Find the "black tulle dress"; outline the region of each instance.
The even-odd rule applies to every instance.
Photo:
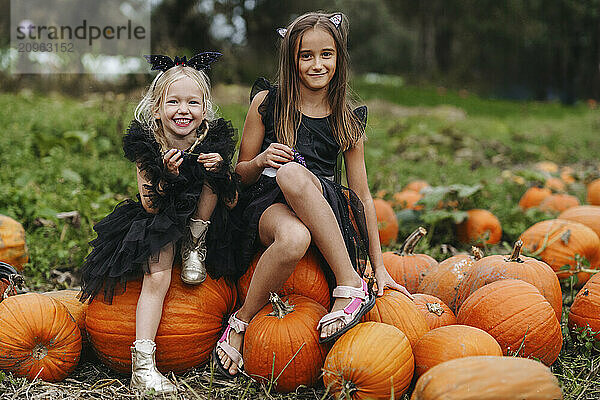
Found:
[[[207,235],[207,272],[214,278],[234,276],[239,269],[239,263],[230,248],[232,238],[229,210],[224,203],[235,199],[238,180],[230,172],[231,162],[235,148],[235,132],[230,122],[219,119],[210,122],[207,137],[194,149],[194,153],[218,152],[224,160],[217,171],[208,171],[196,160],[197,156],[186,154],[180,167],[178,176],[170,175],[163,166],[161,150],[152,133],[144,129],[137,121],[133,121],[123,139],[125,157],[138,165],[150,183],[147,187],[152,206],[159,209],[157,214],[148,213],[142,205],[139,193],[136,200],[129,199],[119,203],[111,213],[94,226],[98,237],[89,243],[93,247],[80,269],[82,277],[82,301],[94,299],[98,293],[102,292],[104,301],[110,303],[115,292],[124,290],[127,281],[149,272],[148,258],[158,254],[163,247],[170,243],[176,243],[183,237],[188,220],[195,210],[205,181],[218,196],[219,200],[211,218],[211,223]],[[158,184],[162,181],[162,192],[157,191]]]
[[[340,147],[334,138],[329,123],[329,117],[315,118],[302,115],[300,126],[297,132],[296,146],[295,150],[301,155],[302,160],[294,160],[305,165],[319,180],[323,189],[323,194],[333,211],[341,231],[349,255],[354,267],[362,277],[368,254],[368,235],[363,205],[357,195],[350,189],[340,184],[341,158]],[[263,173],[255,183],[243,189],[240,193],[240,199],[235,210],[236,218],[246,228],[238,243],[241,266],[247,268],[257,251],[262,248],[258,234],[258,223],[263,212],[271,205],[275,203],[287,204],[283,194],[274,178]],[[261,91],[268,90],[268,93],[258,110],[265,128],[265,135],[261,149],[262,153],[270,144],[276,141],[274,125],[274,111],[277,88],[261,77],[254,83],[251,93],[251,100]],[[368,110],[363,105],[353,111],[365,125]],[[335,287],[335,280],[329,267],[325,271],[331,288]]]

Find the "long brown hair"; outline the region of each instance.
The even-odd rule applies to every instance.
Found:
[[[323,30],[331,35],[335,43],[337,56],[335,73],[329,84],[328,91],[328,100],[331,112],[329,121],[335,138],[343,151],[353,147],[363,135],[363,131],[361,122],[352,110],[351,100],[347,94],[348,67],[349,61],[347,46],[348,25],[347,18],[341,13],[329,14],[318,12],[311,12],[298,17],[287,27],[287,31],[282,41],[280,49],[278,84],[279,88],[275,106],[276,121],[275,126],[276,135],[278,142],[294,147],[296,138],[296,131],[299,125],[301,116],[298,111],[300,100],[300,77],[298,67],[298,46],[303,35],[308,29],[318,28]],[[337,28],[330,18],[338,14],[342,14],[342,21]]]

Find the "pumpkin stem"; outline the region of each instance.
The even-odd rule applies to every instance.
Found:
[[[295,306],[289,304],[289,299],[284,302],[281,299],[278,294],[270,292],[269,300],[271,303],[273,308],[272,312],[267,315],[271,316],[275,316],[282,320],[285,316],[293,311]]]
[[[426,305],[428,312],[436,314],[437,316],[441,316],[444,312],[444,310],[440,304],[438,303],[426,303]]]
[[[477,261],[483,258],[484,257],[484,253],[483,252],[480,248],[476,246],[472,246],[471,249],[472,258],[476,261]]]
[[[512,253],[508,258],[505,258],[505,261],[510,262],[524,262],[520,258],[521,250],[523,245],[523,241],[521,240],[517,240],[514,245]]]
[[[32,357],[37,360],[42,360],[48,353],[48,348],[42,344],[37,344],[32,350]]]
[[[399,250],[394,252],[397,255],[401,256],[412,255],[415,247],[421,238],[427,234],[427,230],[423,227],[419,227],[413,232],[412,232],[404,242]]]

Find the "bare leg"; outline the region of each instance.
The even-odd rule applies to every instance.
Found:
[[[209,220],[216,206],[218,200],[218,196],[212,190],[208,184],[204,184],[203,189],[199,198],[198,201],[196,210],[192,218],[207,221]]]
[[[297,163],[287,163],[278,170],[276,179],[288,203],[298,217],[308,228],[315,243],[330,266],[335,276],[337,285],[360,287],[361,283],[360,278],[352,266],[339,226],[330,205],[323,196],[321,184],[317,178],[309,170]],[[322,327],[321,337],[329,336],[345,326],[342,322],[337,321]],[[341,310],[352,301],[346,298],[338,298],[334,304],[331,311]]]
[[[143,339],[149,339],[154,341],[162,314],[163,304],[164,299],[169,287],[171,278],[171,271],[174,255],[174,245],[170,244],[161,249],[158,260],[149,260],[151,274],[144,274],[141,292],[138,301],[136,311],[136,340]]]
[[[299,260],[303,257],[311,242],[311,235],[306,227],[285,204],[272,204],[262,215],[259,224],[259,233],[262,243],[268,247],[260,258],[250,284],[246,299],[236,316],[243,321],[249,322],[254,316],[268,301],[269,293],[278,291],[292,273]],[[224,367],[233,375],[237,372],[237,367],[226,354],[219,350],[218,354]],[[230,335],[230,344],[241,352],[243,341],[243,335],[231,330]]]

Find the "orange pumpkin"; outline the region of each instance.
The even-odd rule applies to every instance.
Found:
[[[567,220],[577,222],[587,226],[593,230],[600,238],[600,206],[584,205],[572,207],[564,211],[559,215],[559,219]]]
[[[459,324],[469,325],[482,329],[494,337],[501,347],[504,355],[515,355],[537,358],[547,365],[551,365],[557,358],[562,346],[562,337],[560,324],[552,307],[534,286],[521,280],[507,279],[493,282],[478,289],[464,302],[458,313],[457,320]]]
[[[557,379],[550,370],[540,362],[523,358],[488,356],[473,356],[454,359],[440,364],[432,368],[419,378],[412,394],[411,400],[487,400],[510,399],[532,399],[557,400],[562,399],[562,392]]]
[[[263,382],[275,381],[275,388],[280,392],[292,392],[301,385],[314,386],[318,383],[329,346],[319,343],[319,333],[316,328],[319,320],[328,312],[323,306],[311,299],[298,295],[291,295],[282,299],[276,294],[271,294],[270,301],[251,321],[244,336],[244,370],[251,376]]]
[[[74,370],[79,361],[81,350],[81,333],[64,305],[50,297],[34,293],[28,293],[7,298],[0,305],[0,369],[11,372],[17,376],[22,376],[32,381],[36,376],[43,380],[53,382],[61,381]]]
[[[421,194],[415,191],[411,190],[404,190],[401,192],[395,193],[393,196],[393,201],[392,206],[399,207],[403,209],[422,210],[424,205],[416,205],[417,202],[422,198]]]
[[[427,181],[423,180],[414,180],[410,182],[403,188],[403,191],[410,190],[414,191],[418,193],[423,189],[426,188],[430,187],[430,185]]]
[[[567,184],[571,184],[575,182],[576,180],[574,176],[572,175],[576,172],[573,168],[568,166],[565,166],[561,168],[560,175],[560,179]]]
[[[579,199],[573,195],[565,194],[552,194],[544,199],[539,206],[540,209],[547,212],[561,212],[573,207],[580,205]]]
[[[500,222],[497,217],[487,210],[479,209],[467,210],[467,217],[465,221],[457,225],[457,233],[459,241],[469,244],[474,244],[479,245],[484,243],[487,244],[498,244],[502,235],[502,230]]]
[[[415,375],[420,376],[431,368],[446,361],[453,359],[471,356],[483,355],[496,356],[502,356],[502,350],[500,346],[494,338],[486,332],[478,328],[464,325],[448,325],[431,330],[422,337],[413,348],[413,354],[415,358]]]
[[[496,255],[485,257],[475,263],[460,286],[457,302],[458,308],[477,289],[492,282],[503,279],[520,279],[535,286],[551,305],[556,313],[557,320],[560,322],[562,314],[562,293],[557,276],[549,265],[532,257],[521,256],[522,241],[517,241],[514,246],[512,254],[508,256]]]
[[[425,318],[417,308],[416,304],[406,296],[398,291],[385,289],[383,296],[377,297],[375,306],[366,314],[363,317],[361,321],[366,322],[370,321],[383,323],[393,325],[405,334],[412,346],[430,329]]]
[[[540,161],[534,165],[534,168],[538,170],[539,171],[546,172],[551,174],[553,173],[557,173],[559,169],[559,166],[555,163],[551,161]]]
[[[224,322],[234,309],[236,298],[235,289],[223,279],[216,281],[208,277],[201,285],[193,286],[183,284],[180,278],[180,267],[176,266],[172,271],[171,284],[165,297],[162,316],[156,337],[156,360],[158,368],[164,372],[172,371],[176,373],[183,372],[208,361],[211,353],[224,328]],[[137,303],[141,288],[141,280],[128,282],[125,293],[113,297],[112,305],[107,304],[98,299],[94,300],[88,307],[86,318],[86,328],[91,343],[99,358],[110,367],[120,372],[127,373],[131,371],[131,358],[130,347],[135,339],[135,319]]]
[[[592,332],[596,332],[595,338],[596,340],[595,345],[600,351],[600,274],[594,274],[576,296],[569,312],[568,323],[569,329],[573,334],[575,328],[581,329],[589,326]]]
[[[586,201],[591,205],[595,205],[600,206],[600,178],[595,180],[594,180],[587,185],[586,190],[587,190]]]
[[[442,326],[451,325],[456,323],[456,318],[453,312],[446,304],[436,297],[431,295],[418,293],[413,295],[415,304],[417,308],[425,318],[426,321],[430,329],[434,329]]]
[[[451,257],[439,263],[438,267],[432,269],[424,278],[418,288],[417,292],[435,296],[444,302],[455,313],[458,309],[457,305],[458,291],[462,282],[468,274],[474,263],[483,257],[483,252],[478,247],[472,246],[472,255],[460,254]]]
[[[554,177],[551,177],[547,179],[545,183],[545,187],[554,191],[560,192],[564,192],[566,189],[566,185],[564,181],[562,179]]]
[[[87,343],[87,335],[85,329],[86,312],[88,307],[88,303],[82,303],[79,301],[80,293],[78,290],[72,290],[68,289],[66,290],[62,290],[43,293],[45,295],[51,297],[65,306],[81,331],[82,341]]]
[[[8,263],[17,269],[17,271],[22,271],[25,264],[29,261],[28,251],[25,239],[25,232],[23,226],[18,222],[12,218],[0,214],[0,261]]]
[[[333,346],[326,358],[323,370],[323,378],[325,386],[337,398],[366,399],[390,399],[393,393],[394,398],[399,398],[408,390],[414,371],[414,359],[409,342],[404,334],[393,326],[375,322],[360,323],[340,337]]]
[[[398,235],[398,222],[392,206],[386,201],[382,199],[373,199],[378,224],[379,238],[382,245],[387,246],[394,242]]]
[[[430,256],[425,254],[414,254],[414,249],[418,242],[427,232],[424,228],[420,227],[407,238],[398,251],[383,252],[383,262],[390,276],[398,283],[406,287],[409,292],[415,293],[420,283],[429,271],[434,269],[438,265],[437,261]]]
[[[523,242],[523,250],[531,256],[540,258],[556,272],[559,279],[565,279],[576,274],[580,286],[589,279],[589,273],[581,271],[581,257],[592,263],[592,268],[597,267],[594,263],[599,255],[600,240],[596,234],[588,227],[579,223],[560,219],[553,219],[536,223],[521,234],[520,238]],[[567,265],[571,268],[566,270],[562,267]]]
[[[316,249],[311,246],[295,267],[294,271],[277,294],[281,297],[293,294],[298,294],[313,299],[327,309],[330,309],[330,294],[328,284],[320,262],[320,255]],[[247,271],[237,282],[237,290],[240,302],[244,303],[250,284],[251,280],[262,252],[257,253]]]
[[[524,210],[534,207],[537,207],[544,199],[552,194],[551,190],[547,188],[531,187],[525,192],[518,203],[520,208]]]

